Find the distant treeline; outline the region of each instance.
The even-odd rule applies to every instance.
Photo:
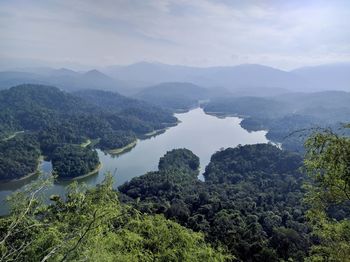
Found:
[[[301,152],[303,151],[303,145],[307,137],[313,132],[318,129],[327,128],[331,129],[335,132],[343,132],[342,123],[346,123],[350,121],[350,93],[338,91],[327,91],[316,93],[291,93],[268,98],[256,97],[231,97],[215,99],[204,105],[205,112],[219,114],[223,115],[228,114],[235,114],[243,116],[242,127],[250,131],[261,130],[268,130],[267,137],[273,141],[281,143],[284,149]]]

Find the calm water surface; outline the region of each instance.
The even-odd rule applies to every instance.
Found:
[[[209,163],[211,155],[222,148],[233,147],[238,145],[262,143],[267,143],[266,135],[266,131],[249,132],[240,127],[241,118],[233,117],[220,118],[206,114],[202,109],[198,108],[185,113],[177,114],[174,115],[181,121],[177,126],[169,128],[162,134],[143,140],[139,140],[136,146],[128,152],[118,156],[113,156],[106,154],[99,150],[98,153],[102,167],[98,174],[78,180],[92,186],[102,181],[106,172],[111,172],[115,179],[115,185],[116,187],[136,176],[138,176],[157,169],[159,158],[164,155],[167,151],[177,148],[186,148],[190,150],[200,158],[201,170],[201,174],[205,171],[205,166]],[[8,195],[14,191],[19,189],[29,182],[37,179],[33,177],[29,179],[15,182],[0,184],[0,214],[7,213],[7,206],[4,201]],[[64,194],[64,187],[71,182],[67,181],[57,181],[53,187],[47,190],[47,194]],[[52,169],[50,163],[44,162],[41,169],[45,172],[49,172]]]

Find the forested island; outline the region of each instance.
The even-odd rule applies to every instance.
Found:
[[[62,91],[54,87],[38,85],[22,85],[0,91],[0,175],[0,180],[8,180],[21,178],[35,172],[41,155],[47,160],[52,160],[53,168],[59,177],[67,178],[81,176],[95,170],[99,163],[97,155],[93,148],[99,148],[106,151],[124,147],[133,142],[140,136],[162,128],[176,124],[177,120],[170,111],[153,106],[141,101],[125,97],[116,93],[104,91],[90,90],[81,91],[71,94]],[[93,145],[79,146],[89,140],[94,140]]]

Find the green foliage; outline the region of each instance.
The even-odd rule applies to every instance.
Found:
[[[275,142],[281,143],[283,148],[292,151],[304,153],[304,143],[308,137],[312,134],[314,128],[318,127],[323,128],[329,127],[336,130],[341,126],[341,123],[350,121],[350,93],[334,91],[315,93],[293,93],[272,97],[230,97],[214,99],[204,106],[205,112],[217,113],[222,115],[229,114],[234,114],[242,116],[245,118],[241,123],[242,127],[250,131],[263,130],[268,130],[267,138]]]
[[[303,192],[301,188],[304,178],[299,169],[302,163],[301,157],[295,154],[285,152],[271,145],[261,144],[227,149],[214,154],[204,174],[205,182],[199,181],[190,166],[188,159],[196,159],[189,155],[189,151],[184,149],[170,151],[160,160],[159,171],[149,173],[143,176],[137,177],[119,187],[120,191],[127,196],[122,197],[123,201],[131,203],[139,210],[153,214],[160,213],[196,231],[204,232],[210,243],[223,245],[235,256],[241,261],[275,261],[293,259],[301,262],[307,253],[310,243],[309,230],[304,217],[305,208],[302,202]]]
[[[223,151],[218,152],[212,156],[211,161],[207,167],[204,175],[207,182],[219,183],[223,183],[227,182],[232,183],[237,183],[247,178],[247,176],[256,172],[264,173],[266,176],[270,176],[274,174],[286,174],[293,175],[301,164],[301,158],[296,154],[285,152],[271,145],[261,144],[257,144],[253,146],[239,146],[235,148],[229,148]]]
[[[183,171],[189,173],[194,173],[192,174],[196,177],[198,176],[200,161],[199,163],[199,158],[190,151],[191,150],[185,149],[173,149],[175,150],[168,151],[164,156],[160,158],[158,167],[160,171],[172,171],[170,170]]]
[[[348,261],[350,254],[350,226],[349,213],[344,213],[344,216],[338,217],[334,217],[334,209],[341,209],[346,210],[350,205],[350,172],[349,168],[350,158],[350,139],[347,137],[343,137],[326,130],[323,132],[313,134],[306,142],[307,153],[305,163],[307,172],[312,179],[312,183],[307,184],[308,193],[305,198],[311,207],[308,213],[308,217],[313,227],[313,231],[316,237],[319,238],[319,243],[313,246],[310,261]]]
[[[40,150],[47,160],[51,160],[54,151],[58,148],[74,144],[78,145],[89,139],[93,139],[99,142],[95,146],[103,150],[113,149],[123,147],[136,139],[138,135],[142,135],[167,126],[176,123],[176,118],[169,112],[140,101],[124,97],[115,93],[94,90],[77,92],[75,97],[54,87],[38,85],[20,85],[0,92],[0,147],[4,148],[4,154],[0,154],[0,160],[5,168],[0,168],[0,180],[19,178],[35,170],[37,159],[33,160]],[[19,131],[32,135],[31,142],[21,142],[17,139],[14,139]],[[78,154],[73,154],[76,158],[70,163],[62,164],[67,166],[81,162],[83,158]],[[16,155],[16,157],[9,158],[6,150],[11,150],[11,156]],[[79,166],[91,166],[88,162]],[[14,146],[10,148],[10,144],[19,144]],[[61,165],[56,170],[62,170]],[[28,166],[28,173],[24,166]],[[28,164],[29,160],[33,163]],[[27,146],[22,145],[27,143]]]
[[[117,194],[112,188],[112,178],[108,175],[105,181],[99,186],[87,190],[74,183],[69,189],[64,201],[58,196],[51,196],[51,204],[47,206],[40,203],[38,194],[43,188],[44,184],[37,184],[25,192],[17,193],[11,201],[17,204],[9,216],[0,219],[0,253],[1,261],[136,261],[222,261],[231,258],[222,251],[214,249],[206,244],[202,235],[186,229],[174,222],[167,220],[161,215],[151,216],[145,215],[128,206],[120,205]]]
[[[79,97],[91,104],[93,104],[101,108],[112,113],[118,113],[131,119],[136,120],[142,121],[144,126],[153,126],[153,128],[158,129],[163,128],[165,123],[175,123],[177,120],[171,113],[165,110],[142,101],[130,98],[125,97],[117,93],[95,90],[84,90],[73,93],[74,95]]]
[[[81,176],[85,175],[96,169],[99,164],[99,159],[96,151],[91,149],[87,147],[82,147],[79,145],[71,145],[67,144],[65,145],[56,147],[53,153],[51,158],[54,171],[62,178],[69,178]]]
[[[136,96],[138,98],[164,108],[167,108],[173,111],[180,110],[187,110],[193,107],[198,105],[198,100],[208,99],[210,95],[210,91],[204,88],[195,85],[190,83],[172,82],[167,83],[162,83],[158,85],[146,88],[140,91]]]
[[[23,177],[31,173],[35,173],[39,162],[40,152],[38,143],[34,136],[29,134],[18,134],[13,138],[6,140],[0,141],[0,180],[9,180],[18,178]]]

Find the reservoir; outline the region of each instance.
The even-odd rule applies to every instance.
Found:
[[[222,148],[233,147],[240,145],[262,143],[267,143],[266,131],[248,132],[240,126],[241,119],[237,117],[232,117],[220,118],[211,115],[205,114],[201,108],[197,108],[185,113],[175,114],[180,122],[177,126],[172,127],[168,129],[163,133],[146,139],[138,140],[137,144],[131,150],[120,155],[113,156],[98,150],[98,153],[102,167],[98,173],[78,180],[79,182],[83,182],[90,186],[96,185],[102,181],[106,172],[110,172],[113,174],[116,187],[133,178],[133,177],[142,175],[148,172],[157,170],[159,158],[163,156],[166,152],[176,148],[186,148],[190,150],[200,158],[200,170],[202,174],[210,160],[211,155]],[[5,214],[8,209],[5,201],[6,197],[16,190],[20,189],[31,181],[38,179],[32,176],[30,179],[0,184],[0,215]],[[65,188],[72,181],[57,181],[53,186],[46,190],[46,194],[64,194]],[[51,166],[49,162],[43,162],[41,168],[44,173],[50,172]]]

